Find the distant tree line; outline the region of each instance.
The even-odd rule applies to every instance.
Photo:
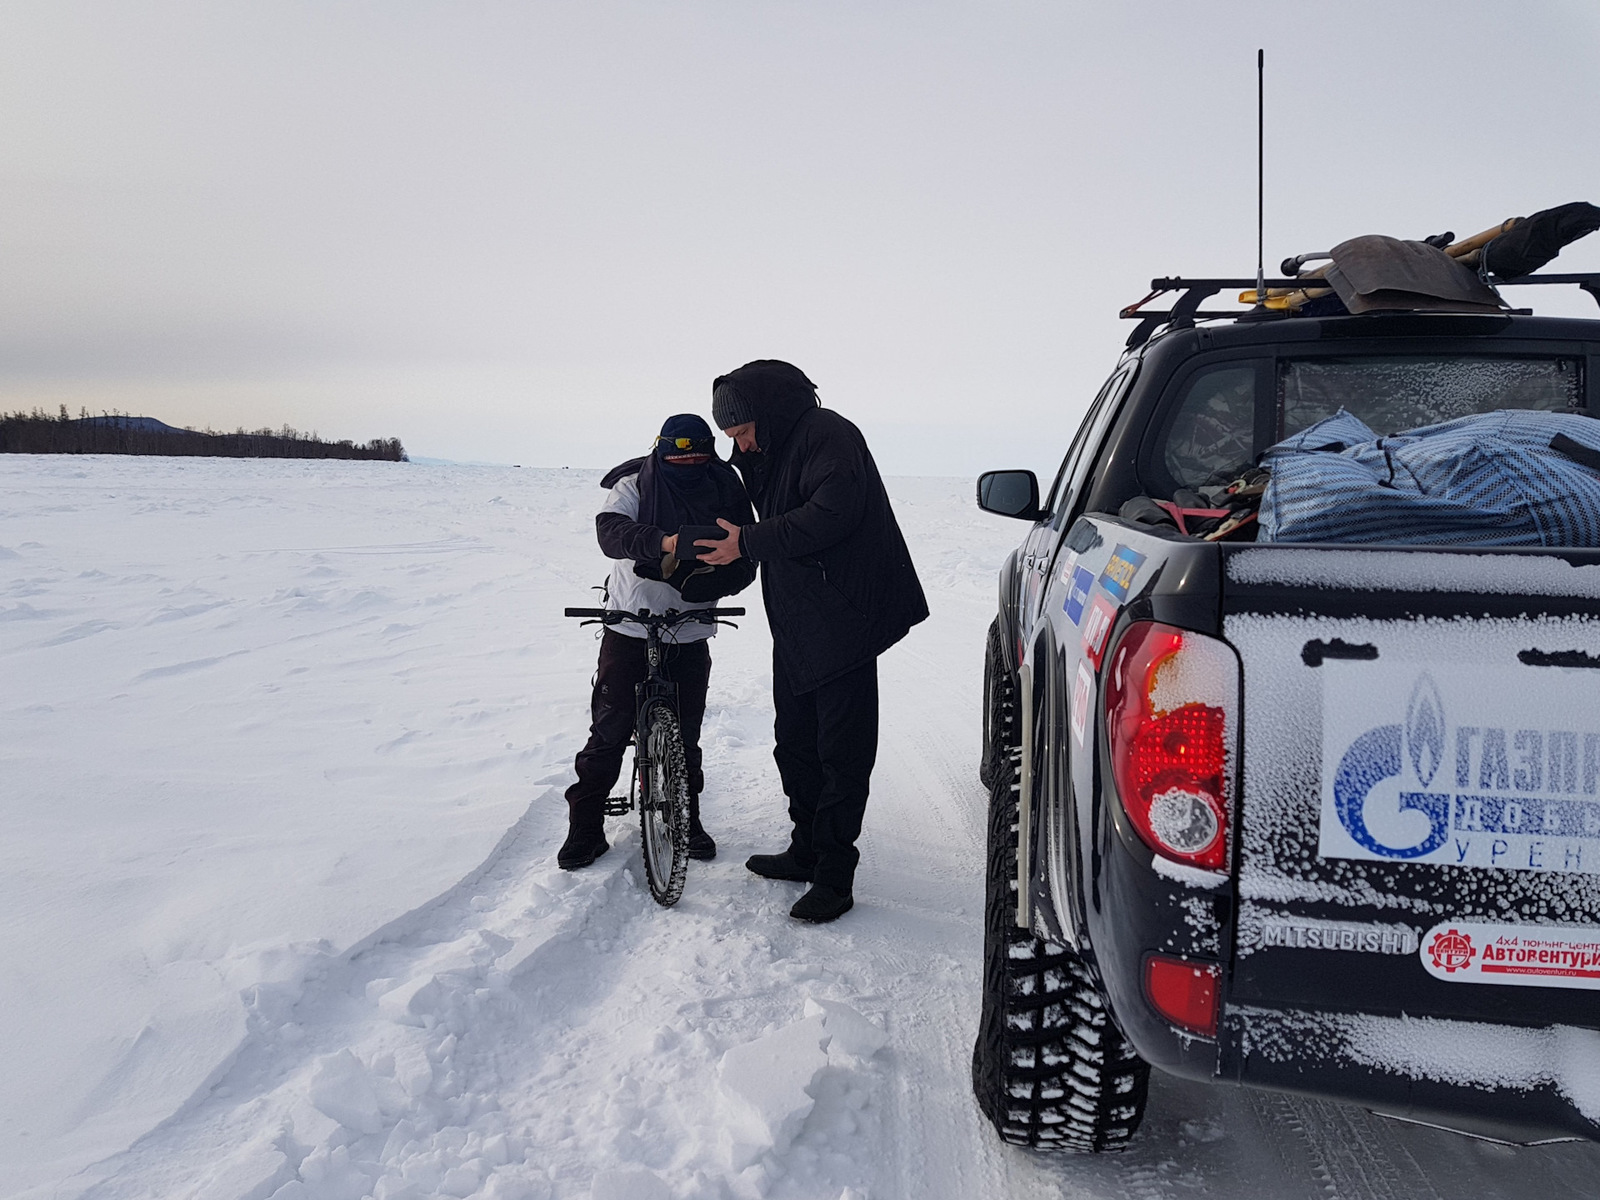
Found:
[[[286,424],[278,430],[267,428],[249,431],[241,427],[232,433],[175,428],[152,418],[108,412],[94,417],[81,408],[79,417],[71,417],[64,404],[54,417],[41,410],[0,414],[0,453],[26,453],[129,454],[142,455],[409,461],[399,439],[373,439],[361,445],[350,440],[324,441],[315,432],[304,434]]]

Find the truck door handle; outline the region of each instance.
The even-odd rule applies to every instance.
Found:
[[[1350,644],[1337,637],[1325,642],[1320,639],[1309,640],[1303,647],[1301,653],[1302,661],[1309,667],[1319,667],[1325,659],[1341,659],[1367,661],[1376,660],[1379,655],[1378,648],[1372,643]]]
[[[1533,648],[1518,652],[1517,659],[1528,666],[1542,666],[1590,668],[1600,668],[1600,657],[1579,650],[1569,650],[1548,652]]]

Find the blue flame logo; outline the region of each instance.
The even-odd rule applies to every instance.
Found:
[[[1407,758],[1422,788],[1428,788],[1442,763],[1447,733],[1441,695],[1432,678],[1424,672],[1414,684],[1404,723],[1374,727],[1353,741],[1342,756],[1333,779],[1334,808],[1339,820],[1357,844],[1379,857],[1403,860],[1422,858],[1440,848],[1447,836],[1452,794],[1404,790],[1400,778]],[[1378,839],[1366,822],[1367,801],[1379,784],[1385,784],[1377,801],[1398,816],[1414,810],[1426,816],[1429,827],[1419,843],[1396,847]],[[1392,815],[1384,825],[1392,825]]]
[[[1408,755],[1416,777],[1424,788],[1430,785],[1443,759],[1446,736],[1442,699],[1432,677],[1425,673],[1416,682],[1408,706],[1405,726]]]

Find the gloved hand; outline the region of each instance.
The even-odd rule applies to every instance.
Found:
[[[724,593],[722,589],[719,569],[711,566],[690,564],[695,567],[680,583],[675,584],[685,601],[693,603],[709,602],[720,598]]]
[[[652,580],[671,582],[675,575],[682,575],[684,565],[692,567],[694,563],[682,564],[672,553],[664,554],[659,560],[648,560],[636,562],[633,569],[636,576]]]

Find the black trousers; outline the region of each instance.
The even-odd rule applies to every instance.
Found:
[[[844,676],[802,694],[796,694],[778,655],[774,653],[775,759],[787,798],[792,823],[791,854],[802,864],[815,864],[814,882],[850,892],[860,855],[855,844],[860,835],[877,748],[879,712],[876,658]]]
[[[576,757],[575,767],[578,779],[565,793],[574,817],[597,828],[603,824],[603,802],[619,778],[627,746],[634,732],[636,716],[636,686],[648,677],[646,641],[607,629],[603,633],[591,703],[592,723],[588,742]],[[678,686],[679,715],[691,796],[696,802],[704,786],[700,737],[711,665],[708,641],[662,644],[662,673]]]

